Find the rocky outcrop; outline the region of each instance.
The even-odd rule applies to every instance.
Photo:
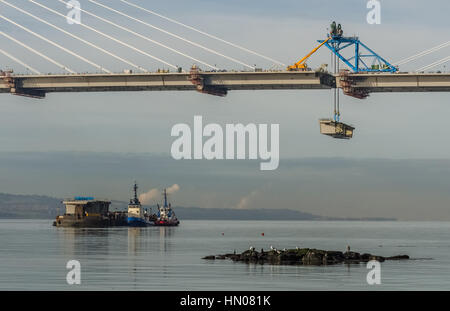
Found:
[[[210,260],[221,259],[221,260],[228,259],[238,262],[281,265],[328,265],[344,263],[356,263],[367,262],[371,260],[376,260],[383,263],[386,260],[404,260],[409,259],[409,255],[399,255],[388,257],[379,256],[366,253],[361,254],[357,252],[348,251],[346,252],[321,250],[319,249],[301,248],[303,249],[289,249],[279,250],[273,249],[269,251],[264,251],[263,249],[259,252],[253,249],[245,251],[239,254],[233,253],[234,254],[212,255],[201,258]]]

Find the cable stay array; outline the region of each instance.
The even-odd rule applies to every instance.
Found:
[[[425,56],[437,51],[438,51],[448,46],[450,46],[450,41],[448,41],[439,45],[426,50],[419,53],[406,58],[396,62],[394,64],[398,66],[401,65],[403,65],[410,62],[418,59]]]
[[[77,36],[72,33],[65,30],[27,11],[7,2],[2,0],[3,3],[29,16],[55,29],[71,37],[92,47],[102,52],[115,58],[120,61],[125,63],[139,70],[145,72],[149,71],[137,65],[132,62],[121,57],[96,45],[95,44]]]
[[[396,62],[395,63],[397,66],[406,64],[433,53],[450,46],[450,41],[448,41],[431,48]],[[441,65],[445,64],[446,62],[450,61],[450,56],[449,56],[434,62],[428,65],[423,66],[416,70],[416,72],[418,72],[425,71],[438,66]]]
[[[93,62],[74,52],[45,37],[33,31],[28,28],[23,26],[16,22],[2,15],[0,15],[0,19],[1,18],[27,32],[48,43],[81,60],[107,73],[112,73],[112,72]]]
[[[364,72],[389,72],[394,73],[398,71],[398,66],[406,64],[450,46],[450,41],[448,41],[403,59],[391,64],[364,44],[356,37],[343,37],[338,25],[333,34],[329,35],[326,40],[317,40],[321,44],[295,65],[286,67],[288,71],[299,71],[310,70],[303,61],[309,58],[319,48],[324,45],[336,56],[332,62],[337,67],[341,59],[353,73]],[[185,37],[174,33],[150,23],[144,20],[130,15],[123,11],[105,4],[100,0],[86,0],[96,6],[152,29],[200,49],[252,70],[256,69],[256,65],[252,65],[214,49],[190,40]],[[23,8],[4,0],[0,0],[0,4],[5,5],[82,43],[127,65],[131,68],[146,73],[151,71],[124,57],[118,55],[114,50],[103,48],[94,41],[90,41],[60,27],[53,23],[38,16]],[[134,3],[132,0],[119,0],[124,4],[141,12],[147,13],[216,41],[252,55],[262,58],[275,64],[285,66],[282,62],[189,25]],[[125,25],[121,25],[112,20],[101,16],[83,8],[79,8],[81,12],[114,27],[192,61],[198,65],[202,65],[214,71],[220,70],[217,65],[213,65],[189,54],[156,40]],[[22,20],[20,22],[0,14],[0,20],[5,21],[18,28],[107,74],[112,74],[112,71],[97,63],[90,60],[74,50],[70,49],[31,29],[24,26]],[[115,35],[106,33],[91,25],[80,22],[79,26],[153,60],[179,72],[184,72],[182,68],[144,49],[120,39]],[[71,74],[76,74],[76,71],[60,63],[46,54],[33,48],[17,38],[4,32],[0,32],[0,35],[10,40]],[[23,66],[34,73],[39,73],[39,71],[2,48],[0,54]],[[27,0],[31,3],[66,20],[66,14],[60,12],[41,3],[37,0]],[[448,56],[422,67],[415,72],[422,72],[444,64],[450,61],[450,56]],[[355,55],[349,58],[342,55],[341,50],[355,45]],[[334,121],[339,123],[339,94],[335,94],[337,104]],[[67,8],[70,3],[66,0],[57,0]],[[340,73],[339,68],[335,68],[335,75]],[[344,88],[344,93],[348,95]],[[359,98],[364,98],[362,94]],[[191,68],[199,68],[195,66]]]
[[[0,34],[14,42],[20,45],[26,49],[39,56],[43,58],[62,69],[70,73],[75,74],[77,72],[64,65],[51,58],[20,41],[9,35],[1,31],[0,30]]]
[[[215,40],[219,41],[228,45],[246,52],[252,54],[279,65],[286,66],[286,64],[274,59],[244,47],[223,39],[206,32],[185,24],[171,18],[165,16],[154,11],[147,9],[125,0],[119,0],[128,5],[136,8],[140,10],[154,15],[185,28],[191,30],[208,37]]]
[[[21,65],[26,68],[26,69],[31,71],[36,74],[40,75],[41,73],[36,69],[35,69],[29,65],[25,63],[19,59],[13,56],[5,51],[1,49],[0,48],[0,53],[1,53],[10,59]]]
[[[106,5],[100,2],[92,0],[87,0],[91,3],[158,31],[196,47],[250,69],[254,70],[256,66],[253,66],[240,60],[198,43],[137,18],[129,15],[124,12]],[[136,64],[131,61],[103,48],[64,29],[26,10],[4,0],[0,0],[0,2],[54,29],[69,36],[138,70],[144,72],[150,71]],[[208,63],[190,55],[119,24],[84,9],[79,8],[81,11],[93,17],[131,34],[175,53],[214,70],[220,70],[217,66]],[[267,56],[218,37],[160,14],[127,1],[122,1],[123,3],[159,17],[206,36],[210,38],[221,42],[245,52],[255,55],[276,64],[284,65],[283,63]],[[123,46],[150,58],[180,72],[182,68],[123,41],[111,35],[106,34],[96,28],[83,23],[79,25],[96,33]],[[111,71],[71,50],[37,33],[14,21],[3,16],[5,20],[46,42],[81,60],[106,73],[111,73]],[[31,0],[28,1],[65,19],[66,15],[59,12],[37,1]],[[67,66],[63,66],[57,65],[70,73],[74,73]],[[57,0],[61,3],[67,6],[69,3],[67,1]]]
[[[182,56],[190,59],[194,61],[202,64],[208,67],[213,69],[218,70],[218,68],[205,62],[191,56],[180,51],[170,47],[164,44],[150,38],[134,31],[126,27],[117,24],[105,18],[99,16],[88,11],[84,9],[80,9],[80,11],[85,13],[93,17],[111,25],[125,31],[145,40],[155,44],[169,50]],[[67,2],[61,0],[57,0],[63,4],[67,4]]]
[[[116,38],[98,30],[94,28],[83,23],[79,25],[94,32],[100,35],[118,43],[135,51],[143,55],[153,59],[162,63],[176,70],[179,68],[177,66],[170,63],[150,54],[136,47]],[[31,2],[57,15],[66,19],[66,16],[44,5],[33,0],[29,0],[29,2]]]
[[[255,67],[245,63],[232,57],[225,55],[224,54],[187,39],[168,31],[141,20],[133,17],[120,11],[107,6],[103,4],[97,2],[93,0],[87,0],[90,2],[118,14],[128,18],[137,22],[166,34],[180,40],[209,52],[227,59],[231,61],[251,69],[253,70]],[[65,3],[63,0],[57,0],[63,3]]]
[[[416,70],[416,72],[424,71],[435,67],[441,65],[442,65],[450,61],[450,56],[448,56],[444,58],[428,65],[426,66],[424,66]]]

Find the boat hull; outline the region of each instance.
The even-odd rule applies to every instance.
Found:
[[[69,215],[65,215],[57,216],[55,221],[53,222],[53,226],[60,227],[92,228],[112,227],[117,226],[127,226],[127,221],[126,216],[122,213],[114,212],[106,215],[88,216]]]
[[[154,222],[154,226],[177,226],[179,225],[179,221],[178,220],[176,221],[168,221],[158,220]]]
[[[128,222],[128,226],[133,227],[144,227],[151,226],[155,225],[153,223],[141,218],[135,217],[128,217],[127,222]]]

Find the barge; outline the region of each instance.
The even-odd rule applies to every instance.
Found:
[[[122,226],[127,226],[127,212],[110,212],[109,207],[112,202],[108,200],[96,199],[93,197],[75,197],[72,199],[67,199],[62,202],[65,206],[65,213],[62,215],[58,215],[53,223],[53,226],[60,227],[99,227]]]

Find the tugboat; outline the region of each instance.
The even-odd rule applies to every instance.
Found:
[[[157,217],[154,223],[155,226],[178,226],[180,222],[179,221],[176,216],[174,211],[173,211],[170,203],[168,203],[167,196],[167,192],[165,188],[163,193],[164,197],[164,206],[157,205],[158,208]]]
[[[142,206],[138,198],[137,193],[138,185],[137,187],[136,181],[133,188],[134,192],[134,198],[131,199],[128,206],[128,219],[127,217],[128,226],[135,227],[143,227],[150,226],[154,225],[154,222],[150,220],[150,216],[149,218],[147,214],[143,209]]]

